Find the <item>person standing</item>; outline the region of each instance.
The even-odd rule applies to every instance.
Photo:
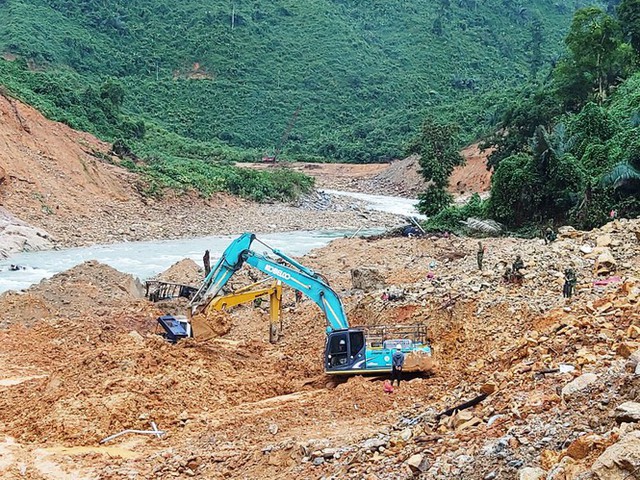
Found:
[[[402,351],[402,345],[397,343],[395,350],[392,355],[392,369],[391,386],[396,379],[398,387],[399,387],[401,379],[401,375],[405,357],[404,353]]]
[[[577,282],[576,274],[572,268],[566,268],[565,271],[565,282],[563,288],[563,297],[570,299],[572,296],[574,288]]]
[[[205,277],[208,276],[211,270],[210,259],[210,253],[208,249],[207,249],[203,257],[203,261],[205,272]]]
[[[481,241],[479,241],[478,243],[477,260],[478,268],[481,272],[483,269],[483,259],[485,251],[486,250]]]

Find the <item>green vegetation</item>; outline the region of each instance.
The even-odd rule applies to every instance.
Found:
[[[5,0],[0,2],[0,51],[17,55],[25,61],[18,66],[0,68],[0,83],[16,85],[15,76],[22,77],[17,95],[36,104],[48,104],[47,114],[68,123],[111,140],[141,136],[140,121],[156,130],[154,148],[185,138],[225,159],[254,159],[275,148],[294,111],[301,106],[299,117],[283,152],[284,158],[364,162],[384,160],[402,155],[402,148],[418,130],[425,115],[445,123],[458,122],[464,139],[472,139],[491,128],[497,118],[494,104],[562,51],[560,43],[574,10],[587,1],[517,0],[427,0],[405,1],[319,0],[314,2],[221,0],[113,0]],[[113,106],[121,109],[123,119],[111,117],[101,88],[114,77],[124,93]],[[159,131],[174,135],[171,140],[158,140]]]
[[[591,228],[605,223],[613,209],[619,216],[634,217],[640,214],[640,76],[638,60],[638,45],[633,43],[640,12],[640,1],[623,0],[617,10],[622,13],[619,18],[595,7],[578,10],[566,39],[568,52],[555,68],[548,82],[528,86],[507,108],[498,131],[486,144],[496,149],[490,157],[490,164],[495,170],[492,180],[491,197],[482,205],[475,205],[475,211],[503,223],[509,227],[531,232],[544,223],[569,223],[582,228]],[[453,214],[432,219],[438,229]]]
[[[456,148],[457,128],[452,125],[443,125],[434,123],[431,119],[425,119],[420,134],[409,146],[408,150],[409,154],[420,154],[419,163],[422,175],[429,184],[427,190],[420,195],[420,201],[418,207],[423,214],[434,215],[451,203],[454,197],[447,191],[449,179],[455,167],[464,164],[464,159]]]

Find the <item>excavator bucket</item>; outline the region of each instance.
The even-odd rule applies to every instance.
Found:
[[[195,315],[191,318],[191,328],[194,337],[199,340],[208,340],[208,339],[221,337],[229,332],[231,328],[231,323],[227,315],[221,312],[211,312],[208,316],[202,313]]]
[[[406,354],[403,369],[403,371],[410,372],[414,372],[429,373],[433,371],[435,365],[432,356],[427,353],[426,351],[416,350]]]

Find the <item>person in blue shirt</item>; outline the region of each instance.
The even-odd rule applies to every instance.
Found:
[[[394,380],[397,380],[397,384],[399,388],[401,378],[401,374],[405,358],[405,356],[402,350],[402,345],[397,343],[395,350],[392,355],[392,371],[391,384],[393,385]]]

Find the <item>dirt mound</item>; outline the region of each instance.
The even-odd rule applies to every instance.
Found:
[[[302,263],[325,275],[344,302],[352,325],[426,323],[437,363],[435,377],[408,377],[392,395],[384,393],[380,380],[358,377],[342,380],[323,376],[324,318],[318,306],[306,299],[296,305],[291,290],[284,289],[284,338],[276,345],[268,344],[268,307],[244,305],[221,314],[222,337],[206,341],[195,338],[171,346],[155,334],[158,309],[129,291],[127,276],[91,262],[30,289],[25,295],[4,295],[0,302],[15,316],[43,317],[29,327],[15,323],[0,331],[0,431],[16,438],[24,452],[20,458],[31,469],[38,465],[37,447],[63,445],[87,446],[125,428],[147,429],[151,420],[169,433],[165,439],[134,437],[116,442],[124,449],[134,449],[139,458],[51,457],[52,464],[65,464],[78,479],[91,473],[108,478],[168,478],[197,475],[207,478],[365,478],[368,474],[380,479],[413,478],[412,468],[424,468],[427,478],[482,480],[494,471],[514,479],[525,465],[550,470],[567,464],[581,474],[587,472],[597,457],[631,427],[616,426],[612,411],[619,403],[639,400],[632,362],[640,350],[640,247],[635,236],[640,220],[618,220],[590,233],[563,229],[556,243],[508,238],[486,239],[485,270],[479,272],[475,264],[476,239],[430,238],[339,239],[301,259]],[[365,294],[352,288],[350,270],[365,264],[377,270],[387,286],[398,293],[395,300],[382,299],[382,289]],[[503,283],[501,271],[519,253],[525,264],[524,285]],[[563,268],[571,263],[579,279],[574,299],[561,298]],[[605,248],[614,260],[617,271],[602,278],[593,274],[595,261]],[[451,415],[442,413],[482,394],[476,406]],[[113,299],[98,306],[87,295],[106,290]],[[593,434],[599,438],[577,455],[578,444]],[[253,280],[249,274],[240,274],[233,279]],[[590,383],[580,391],[584,373]]]
[[[127,308],[144,297],[144,289],[141,283],[133,276],[119,272],[111,267],[95,261],[87,261],[71,269],[44,280],[28,289],[25,294],[17,294],[10,292],[0,295],[0,309],[13,312],[12,321],[30,323],[39,316],[43,318],[81,318],[89,313],[104,317],[117,308]]]
[[[404,159],[394,161],[383,171],[378,174],[369,181],[369,188],[374,192],[398,196],[403,196],[416,198],[418,194],[423,192],[426,187],[426,182],[419,172],[420,168],[418,161],[420,156],[413,155]]]
[[[204,276],[204,269],[199,266],[191,259],[184,259],[177,262],[153,279],[161,281],[193,286],[198,286],[202,283]]]

